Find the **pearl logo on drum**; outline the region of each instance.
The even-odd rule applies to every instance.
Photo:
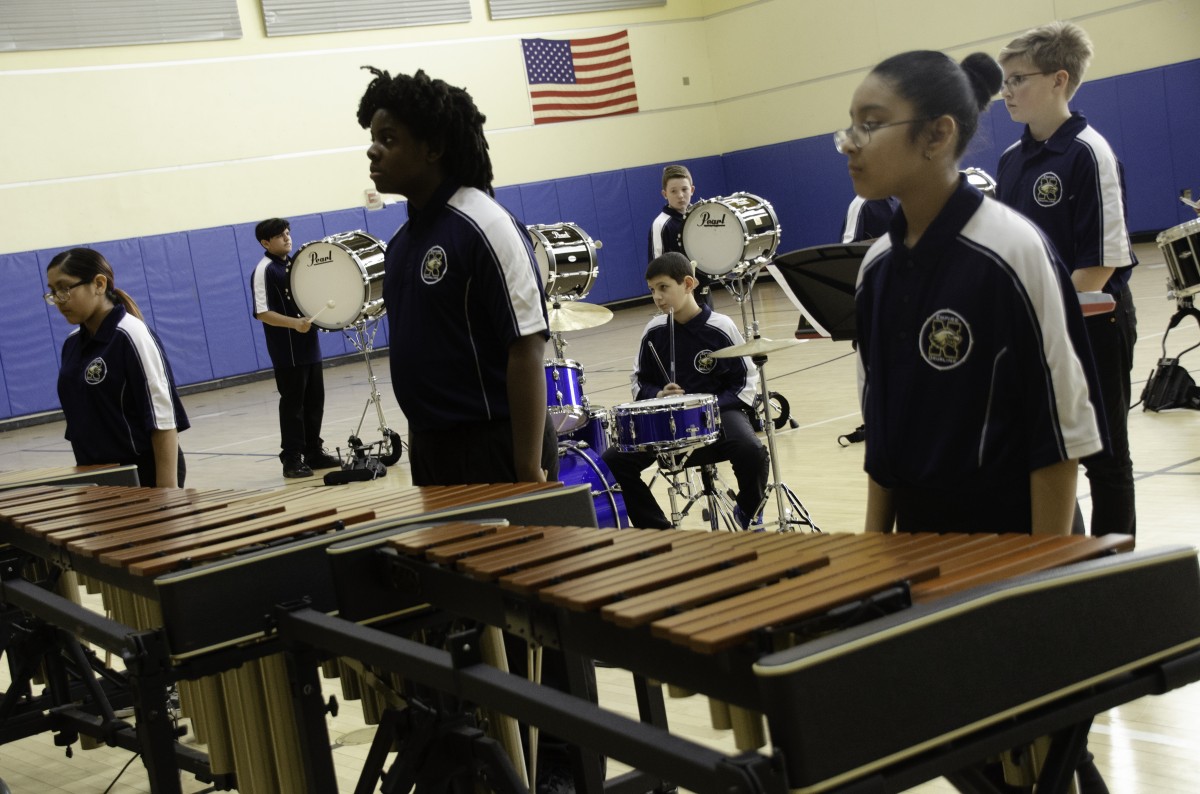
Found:
[[[712,216],[708,211],[703,211],[700,215],[699,226],[709,228],[724,228],[726,224],[726,215],[722,214],[719,218]]]
[[[329,249],[324,256],[321,256],[319,251],[314,249],[310,253],[308,259],[307,266],[312,267],[323,264],[331,263],[333,260],[333,250]]]

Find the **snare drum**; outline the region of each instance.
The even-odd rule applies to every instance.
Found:
[[[714,394],[690,394],[644,400],[619,405],[613,408],[613,423],[615,427],[615,444],[622,452],[645,451],[661,452],[716,442],[720,432],[720,415]]]
[[[689,209],[684,221],[682,239],[684,251],[700,271],[715,276],[726,275],[742,262],[759,262],[769,260],[775,253],[779,240],[779,229],[776,215],[771,204],[758,196],[739,191],[728,197],[718,197],[696,203]]]
[[[1176,300],[1200,292],[1200,217],[1163,231],[1157,236],[1156,241],[1165,258],[1168,270],[1169,288]]]
[[[598,273],[595,252],[602,244],[593,240],[574,223],[561,223],[553,225],[532,225],[527,227],[533,246],[536,259],[545,289],[547,299],[580,300],[588,294]]]
[[[342,330],[365,320],[382,316],[385,310],[382,295],[386,244],[363,231],[350,231],[307,243],[298,250],[289,267],[290,292],[297,307],[307,317],[315,317],[312,325],[325,330]]]
[[[612,473],[596,451],[576,443],[559,443],[559,480],[567,485],[590,484],[598,528],[628,528],[628,523],[625,505]]]
[[[557,433],[562,434],[576,430],[584,425],[588,420],[588,413],[582,387],[585,380],[582,367],[578,362],[569,359],[545,361],[545,371],[548,408],[551,420]]]
[[[995,198],[997,184],[995,179],[985,171],[979,168],[972,167],[961,170],[969,184],[981,191],[986,196]]]
[[[584,425],[575,430],[561,434],[560,443],[571,441],[580,442],[601,455],[606,451],[610,444],[610,414],[607,408],[598,406],[594,407],[590,406],[587,409],[587,418]]]

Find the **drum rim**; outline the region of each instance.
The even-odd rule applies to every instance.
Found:
[[[1157,236],[1156,241],[1160,248],[1166,243],[1191,236],[1196,233],[1200,233],[1200,217],[1198,217],[1184,222],[1163,231]],[[1188,227],[1192,227],[1191,231],[1183,232]]]
[[[678,405],[682,407],[700,407],[704,405],[716,405],[716,396],[708,393],[693,393],[695,394],[671,395],[633,401],[616,405],[610,410],[616,412],[625,409],[643,407],[650,404],[663,405]],[[689,402],[694,402],[694,405],[688,405]]]
[[[583,366],[576,360],[570,359],[544,359],[544,368],[547,368],[553,365],[561,365],[565,368],[583,370]]]

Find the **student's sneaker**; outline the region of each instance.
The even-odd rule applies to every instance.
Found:
[[[763,531],[763,516],[761,511],[751,519],[743,511],[740,505],[734,505],[734,517],[743,530],[752,531]]]
[[[297,454],[282,455],[283,471],[284,478],[301,478],[313,476],[313,471],[304,461],[301,455]]]
[[[338,458],[328,453],[324,448],[304,454],[304,461],[311,470],[334,468],[340,468],[342,464]]]

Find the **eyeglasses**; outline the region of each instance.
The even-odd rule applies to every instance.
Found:
[[[1013,74],[1003,80],[1002,85],[1003,90],[1007,90],[1012,91],[1021,86],[1027,78],[1034,76],[1039,76],[1053,74],[1050,72],[1035,72],[1031,73],[1023,73]]]
[[[44,294],[43,297],[47,304],[54,305],[60,305],[66,303],[71,297],[71,291],[77,287],[86,284],[91,283],[91,280],[82,280],[63,289],[53,291]]]
[[[869,144],[872,132],[887,127],[928,121],[937,117],[924,117],[886,123],[877,123],[854,125],[845,129],[837,131],[833,135],[835,146],[839,153],[845,154],[847,142],[853,145],[857,149],[861,149]]]

